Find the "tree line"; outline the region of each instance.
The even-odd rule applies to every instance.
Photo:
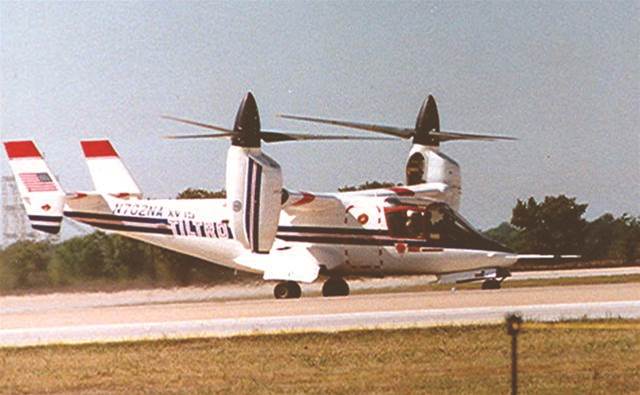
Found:
[[[590,222],[582,217],[589,205],[577,203],[575,199],[560,195],[546,197],[539,203],[533,196],[527,200],[518,200],[512,211],[512,219],[484,232],[489,237],[521,253],[562,254],[580,254],[584,260],[616,260],[622,263],[632,263],[640,260],[640,217],[626,214],[616,217],[609,212]]]
[[[88,235],[74,237],[56,244],[45,241],[19,241],[0,251],[0,291],[68,286],[75,287],[90,287],[94,285],[131,284],[138,286],[170,286],[196,284],[209,284],[259,278],[251,274],[239,273],[227,268],[121,236],[96,232]],[[619,218],[607,213],[592,221],[583,218],[588,204],[577,203],[575,199],[561,195],[545,197],[540,203],[533,198],[517,201],[510,220],[484,232],[489,237],[521,253],[566,254],[577,254],[588,260],[612,259],[622,263],[636,262],[640,257],[640,216],[623,215]],[[209,191],[201,189],[188,189],[179,193],[178,198],[218,198],[226,196],[224,191]],[[373,181],[357,186],[345,186],[339,190],[358,190],[395,185]]]

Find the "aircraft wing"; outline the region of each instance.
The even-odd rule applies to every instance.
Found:
[[[77,192],[66,195],[66,204],[72,211],[93,212],[100,212],[111,213],[110,207],[101,193],[93,192]]]
[[[340,192],[340,195],[349,196],[391,196],[414,197],[424,197],[428,199],[432,197],[442,201],[449,190],[449,186],[443,183],[435,182],[406,186],[397,186],[386,188],[371,189],[345,192]]]
[[[443,201],[439,197],[447,191],[447,186],[442,183],[429,183],[406,187],[399,186],[397,187],[374,189],[358,191],[341,192],[336,194],[320,194],[298,191],[286,190],[286,200],[283,204],[283,210],[288,214],[292,216],[309,213],[344,209],[344,202],[337,196],[374,196],[381,197],[388,196],[398,202],[403,202],[409,205],[420,205],[425,206],[434,202]],[[424,194],[430,194],[439,199],[432,199]]]
[[[434,203],[446,204],[442,202],[442,201],[425,197],[417,197],[400,196],[396,197],[391,197],[386,200],[387,203],[393,206],[404,206],[425,207],[430,205]]]
[[[320,194],[297,191],[292,191],[286,190],[286,200],[283,204],[283,210],[288,214],[292,216],[307,213],[318,212],[328,210],[339,210],[341,213],[344,208],[342,201],[333,195],[327,194]]]

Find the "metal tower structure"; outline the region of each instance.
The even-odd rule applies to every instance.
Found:
[[[35,232],[31,229],[27,219],[26,213],[22,204],[15,180],[12,176],[2,176],[1,180],[2,208],[2,230],[3,244],[10,244],[16,241],[28,239],[32,240],[36,238]]]

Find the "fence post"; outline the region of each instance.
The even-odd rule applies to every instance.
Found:
[[[521,327],[522,323],[522,317],[517,314],[509,314],[506,318],[506,326],[507,332],[511,337],[511,395],[517,395],[517,337]]]

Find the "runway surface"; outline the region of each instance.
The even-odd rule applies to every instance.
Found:
[[[295,300],[258,299],[225,301],[215,300],[171,301],[166,297],[165,302],[127,303],[117,292],[110,302],[108,293],[93,299],[75,295],[76,303],[69,303],[74,295],[49,295],[0,298],[0,346],[18,346],[57,343],[69,343],[205,336],[223,336],[284,331],[337,330],[364,328],[420,326],[500,322],[508,312],[519,312],[527,319],[550,320],[587,317],[592,318],[615,317],[640,318],[640,283],[519,288],[486,291],[480,290],[391,293],[356,295],[340,298],[305,297]]]
[[[93,292],[37,294],[21,296],[0,296],[0,314],[75,309],[93,307],[124,306],[128,305],[217,301],[227,301],[236,299],[273,299],[273,282],[259,282],[252,284],[228,284],[211,287],[186,287],[162,289],[131,290],[114,292]],[[396,291],[413,287],[427,286],[437,280],[433,275],[419,275],[417,276],[407,276],[363,279],[349,279],[349,285],[352,293]],[[618,268],[541,271],[516,272],[505,281],[566,278],[573,277],[595,277],[640,275],[640,267],[624,267]],[[312,284],[302,284],[303,295],[320,294],[322,283],[316,282]]]

